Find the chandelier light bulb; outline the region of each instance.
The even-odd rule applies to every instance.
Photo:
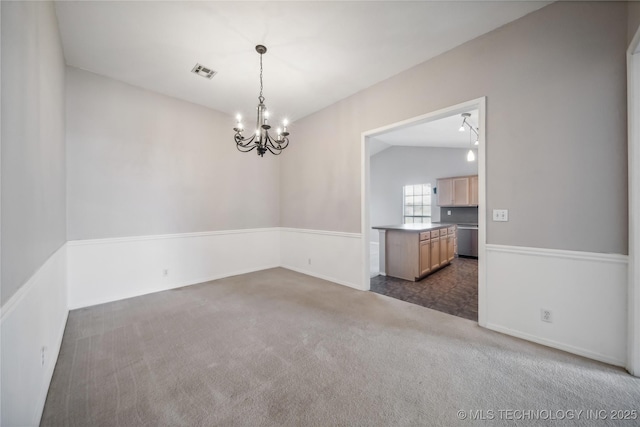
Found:
[[[473,151],[473,150],[470,149],[467,154],[467,160],[468,162],[472,162],[475,161],[475,155]]]
[[[464,132],[465,128],[464,129],[464,125],[461,125],[460,129],[459,127],[459,132]]]
[[[237,114],[236,117],[237,122],[241,122],[242,118],[241,114]]]
[[[474,144],[475,145],[479,145],[479,141],[477,138]]]
[[[286,126],[288,125],[288,121],[285,117],[285,119],[283,119],[283,126],[287,127]]]

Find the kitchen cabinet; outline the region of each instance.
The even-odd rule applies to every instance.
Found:
[[[453,183],[452,179],[437,179],[438,202],[438,206],[449,206],[453,205]]]
[[[417,281],[441,268],[446,267],[454,257],[456,232],[458,228],[454,225],[434,224],[407,224],[395,226],[381,226],[372,228],[385,230],[385,263],[387,276],[396,277],[412,281]]]
[[[447,248],[448,260],[449,262],[453,260],[455,256],[455,249],[456,241],[455,227],[449,227],[448,232],[449,233],[447,237]]]
[[[432,271],[440,267],[440,241],[439,237],[432,237],[430,246],[431,262],[431,269]]]
[[[440,265],[445,265],[449,262],[448,257],[448,247],[447,228],[445,228],[440,230]]]
[[[477,175],[469,178],[469,192],[470,196],[469,197],[469,201],[470,205],[475,206],[479,205],[478,204],[478,177]]]
[[[445,207],[478,206],[478,176],[466,176],[464,177],[438,178],[436,186],[438,190],[438,206]]]
[[[424,240],[420,241],[420,276],[423,276],[430,272],[431,268],[431,256],[430,247],[431,243],[429,238],[429,240]]]
[[[453,192],[453,206],[468,206],[470,198],[469,189],[469,177],[462,177],[460,178],[452,178]]]

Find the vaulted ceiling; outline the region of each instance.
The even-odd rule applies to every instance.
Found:
[[[55,4],[67,64],[144,88],[232,114],[253,115],[259,88],[259,56],[254,49],[255,44],[265,44],[269,50],[264,57],[264,94],[267,105],[275,118],[286,116],[293,120],[306,116],[335,102],[542,7],[550,2],[505,1],[381,1],[329,2],[325,1],[271,2],[144,1],[138,2],[96,1],[62,1]],[[211,68],[218,73],[210,81],[190,72],[197,62]]]

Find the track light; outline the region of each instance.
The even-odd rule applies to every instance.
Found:
[[[465,131],[465,124],[469,128],[470,146],[471,147],[467,154],[467,161],[471,162],[475,161],[475,154],[472,149],[473,146],[479,146],[479,134],[478,129],[471,125],[468,119],[470,118],[471,114],[469,113],[462,113],[461,116],[463,120],[459,130],[461,132]],[[472,146],[472,132],[475,133],[475,141]]]
[[[463,113],[461,116],[463,117],[463,121],[459,129],[459,132],[464,132],[465,130],[465,124],[467,124],[468,126],[467,119],[468,118],[471,116],[470,113]]]
[[[475,161],[475,155],[472,149],[470,149],[467,154],[467,160],[468,162],[472,162]]]

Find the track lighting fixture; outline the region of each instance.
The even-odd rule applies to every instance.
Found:
[[[463,113],[461,114],[463,121],[458,131],[465,131],[465,124],[469,128],[470,144],[470,148],[467,154],[467,161],[472,162],[476,160],[475,154],[472,148],[475,145],[479,145],[479,134],[478,129],[471,125],[468,120],[472,114],[468,113]],[[475,142],[473,142],[473,136],[472,131],[475,135]]]

